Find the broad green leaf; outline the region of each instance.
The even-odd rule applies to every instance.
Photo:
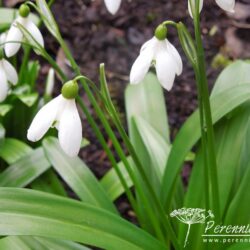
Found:
[[[89,250],[91,249],[84,246],[73,242],[62,240],[57,240],[46,238],[41,238],[35,237],[35,239],[39,242],[40,242],[44,245],[49,249],[58,250]],[[36,248],[35,250],[37,250]]]
[[[59,240],[47,238],[37,237],[25,236],[16,236],[16,238],[18,237],[20,240],[28,246],[29,246],[31,250],[90,250],[90,249],[84,246],[77,243],[72,242],[63,240]],[[10,236],[6,238],[13,238],[13,236]]]
[[[249,247],[249,243],[237,243],[235,244],[234,244],[231,246],[226,249],[228,250],[249,250],[250,248]]]
[[[128,122],[129,136],[132,143],[146,174],[151,181],[157,195],[160,193],[160,181],[157,176],[157,172],[159,173],[158,167],[154,165],[147,148],[139,132],[140,130],[136,124],[135,119],[139,117],[146,121],[163,139],[167,143],[169,143],[169,132],[166,108],[162,88],[154,74],[149,73],[141,83],[137,85],[129,85],[126,90],[125,95],[127,120]],[[152,226],[149,222],[148,215],[145,210],[145,206],[151,204],[150,195],[146,194],[149,204],[145,204],[140,200],[140,196],[138,194],[138,210],[140,214],[141,222],[148,231],[152,230]],[[141,181],[140,182],[142,189],[147,190],[147,186]],[[138,181],[142,179],[140,174],[135,168]]]
[[[51,169],[50,169],[34,181],[31,185],[32,189],[34,189],[50,193],[67,197],[67,194],[64,188],[62,183],[57,176],[55,172]]]
[[[217,159],[219,192],[220,206],[222,217],[226,213],[228,203],[232,200],[233,196],[232,192],[234,180],[239,170],[241,156],[244,149],[246,137],[246,133],[249,126],[249,118],[250,112],[249,105],[245,105],[245,109],[241,108],[233,117],[223,119],[219,124],[215,126],[216,156]],[[184,207],[196,207],[202,208],[206,207],[205,201],[205,197],[209,195],[205,187],[206,183],[204,175],[204,169],[203,156],[199,149],[192,171],[187,193],[185,199]],[[203,249],[204,244],[201,238],[197,239],[197,235],[201,235],[204,228],[204,226],[200,224],[193,227],[189,237],[190,249],[195,250]],[[179,223],[180,229],[180,233],[179,237],[183,242],[186,234],[186,226]],[[211,242],[211,247],[213,246]]]
[[[74,241],[110,250],[163,250],[167,248],[149,234],[116,215],[105,210],[88,205],[81,202],[32,190],[12,188],[0,188],[0,198],[1,202],[0,211],[0,235],[35,235],[41,237],[46,237]]]
[[[12,92],[12,94],[16,95],[17,96],[21,95],[25,95],[25,94],[30,92],[31,90],[31,89],[30,85],[26,84],[22,84],[22,85],[16,87]]]
[[[2,239],[0,239],[0,250],[30,250],[34,250],[27,245],[18,237],[14,236],[9,236],[11,237],[6,237]],[[36,248],[36,250],[45,250],[41,248],[40,248]]]
[[[0,240],[0,249],[2,250],[6,249],[21,250],[48,250],[48,248],[47,248],[34,238],[29,236],[8,236],[10,237],[6,237]]]
[[[21,158],[32,151],[32,150],[28,145],[23,142],[13,138],[6,138],[0,146],[0,157],[5,160],[8,164],[12,164],[14,163]]]
[[[105,190],[108,196],[111,200],[115,200],[121,195],[125,192],[125,191],[114,169],[112,168],[107,172],[101,180],[101,184]],[[121,162],[117,164],[126,182],[128,187],[132,187],[133,184],[131,180],[123,163]],[[128,161],[130,164],[130,166],[133,166],[133,163],[131,158],[129,156]]]
[[[249,75],[250,69],[250,62],[242,61],[243,60],[239,60],[226,67],[219,76],[215,83],[211,96],[213,96],[238,85],[244,84],[250,82],[250,73]]]
[[[0,124],[0,142],[5,136],[5,129],[1,123]],[[1,143],[0,145],[1,147]]]
[[[35,179],[43,173],[50,167],[50,163],[47,160],[44,155],[43,148],[39,148],[35,150],[30,152],[23,157],[12,165],[10,166],[0,174],[0,186],[15,187],[24,187],[29,184]]]
[[[43,147],[46,155],[48,159],[54,168],[63,179],[69,186],[78,196],[82,200],[90,204],[107,209],[113,212],[116,212],[116,208],[108,197],[104,190],[98,181],[94,176],[86,165],[77,157],[72,158],[66,155],[62,150],[58,142],[55,138],[50,137],[43,140]]]
[[[250,197],[248,193],[248,191],[250,188],[250,164],[247,165],[247,170],[244,177],[243,178],[241,184],[238,189],[237,192],[234,197],[231,201],[229,206],[225,220],[225,223],[228,225],[232,224],[237,225],[245,225],[250,224],[250,215],[249,211],[250,207]]]
[[[227,209],[227,204],[231,201],[232,197],[232,193],[234,181],[237,174],[240,169],[240,164],[242,155],[244,151],[245,144],[245,140],[248,139],[246,135],[250,124],[249,122],[250,114],[250,106],[247,102],[246,105],[242,105],[234,116],[230,118],[225,118],[216,128],[216,148],[218,168],[219,191],[221,214],[224,215]],[[249,152],[247,155],[249,156]]]
[[[16,96],[27,106],[30,107],[32,107],[38,99],[38,95],[39,97],[38,93],[33,93],[29,94],[20,95]]]
[[[158,179],[161,182],[162,177],[167,160],[170,150],[171,146],[168,144],[166,142],[160,134],[146,121],[138,115],[134,117],[135,125],[136,123],[137,130],[146,148],[151,160],[151,164],[155,167]]]
[[[0,104],[0,116],[4,117],[13,107],[12,105],[6,104]]]
[[[72,242],[68,241],[51,239],[47,238],[36,237],[26,236],[10,236],[8,237],[4,237],[4,238],[0,240],[0,249],[3,250],[90,250],[90,249],[82,245]]]
[[[130,121],[132,117],[140,116],[142,118],[150,124],[164,139],[168,143],[170,142],[169,137],[169,130],[168,123],[167,114],[163,92],[162,88],[158,80],[154,74],[148,73],[144,80],[140,84],[136,85],[129,85],[126,90],[125,96],[126,104],[126,110],[129,128],[130,136],[133,137],[133,132]]]
[[[167,165],[165,173],[163,178],[162,193],[162,197],[164,205],[169,209],[173,196],[175,189],[175,185],[183,164],[184,160],[188,153],[197,142],[200,137],[200,132],[199,115],[197,110],[191,116],[185,123],[182,127],[177,135],[173,144],[172,149],[169,156]],[[245,84],[234,87],[212,97],[211,99],[212,119],[214,124],[227,114],[240,105],[246,101],[250,99],[250,84]]]

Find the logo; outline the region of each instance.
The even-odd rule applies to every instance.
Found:
[[[181,222],[188,225],[188,227],[186,235],[184,244],[184,248],[186,247],[188,240],[189,232],[190,234],[191,225],[196,224],[204,224],[208,218],[214,218],[214,216],[211,210],[206,211],[205,209],[197,208],[180,208],[182,209],[174,210],[170,215],[171,217],[175,217]]]
[[[173,211],[170,214],[171,217],[175,217],[177,219],[182,223],[188,226],[184,243],[184,249],[187,245],[191,227],[194,224],[204,224],[204,231],[201,236],[204,243],[218,243],[222,244],[231,243],[250,243],[250,224],[246,225],[226,225],[216,224],[214,220],[214,215],[211,210],[207,210],[200,208],[182,208]]]

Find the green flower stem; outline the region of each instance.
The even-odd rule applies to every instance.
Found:
[[[135,152],[132,144],[131,144],[126,132],[123,127],[117,112],[109,96],[105,98],[96,87],[94,83],[92,81],[85,77],[83,77],[85,80],[89,82],[91,86],[101,99],[101,100],[106,106],[106,108],[110,116],[117,128],[130,154],[136,162],[142,168],[140,161],[137,156],[136,152]],[[166,223],[167,231],[169,231],[171,236],[171,239],[176,239],[176,244],[178,244],[177,240],[169,222],[168,218],[167,217],[165,221],[164,219],[164,223]],[[104,76],[104,67],[102,66],[100,70],[102,71],[101,77],[102,76]],[[163,209],[161,213],[165,216],[166,216]],[[161,204],[159,202],[158,207],[162,208]],[[147,180],[147,176],[143,176],[143,178]],[[157,198],[156,203],[158,203],[158,199]],[[102,82],[105,79],[101,79]],[[150,183],[146,185],[151,185]]]
[[[22,62],[19,72],[19,79],[18,83],[22,83],[20,82],[23,78],[23,74],[24,76],[25,72],[29,59],[31,50],[31,46],[29,46],[25,49],[24,53],[24,57],[22,58]],[[48,4],[49,7],[51,7],[55,1],[56,0],[50,0]],[[37,26],[40,27],[42,24],[42,19],[40,18]]]
[[[89,123],[94,130],[96,134],[99,141],[103,147],[108,157],[111,162],[112,166],[115,170],[120,180],[122,185],[131,204],[136,213],[138,211],[136,202],[134,197],[123,176],[110,149],[107,144],[104,137],[99,129],[99,128],[87,109],[85,105],[79,96],[78,95],[77,100],[81,108],[84,112]]]
[[[134,210],[137,211],[137,207],[136,202],[131,191],[127,185],[125,180],[119,168],[118,167],[114,157],[105,140],[99,128],[92,117],[85,105],[80,98],[81,97],[77,97],[77,100],[85,115],[89,123],[92,127],[95,132],[98,139],[102,146],[105,150],[109,159],[117,174],[120,179],[122,185]],[[45,58],[52,66],[57,72],[60,76],[61,78],[64,82],[69,81],[67,77],[60,68],[50,55],[47,55]],[[78,77],[73,80],[77,80],[80,78]],[[140,221],[140,219],[138,216],[138,220]]]
[[[204,129],[201,129],[201,141],[202,153],[204,165],[204,188],[205,194],[209,194],[209,176],[207,158],[208,157],[206,147],[206,134]],[[200,127],[203,128],[205,127],[204,112],[203,106],[202,95],[198,94],[199,113],[200,117]],[[198,93],[201,93],[201,89],[199,83],[198,85],[199,79],[199,71],[194,64],[194,68],[196,77],[196,83],[198,91]],[[205,206],[207,210],[210,209],[209,206],[209,195],[205,195]]]
[[[131,191],[127,185],[125,180],[120,170],[117,165],[116,161],[114,157],[105,140],[105,139],[96,123],[89,112],[85,105],[79,96],[78,95],[77,100],[87,119],[89,123],[95,132],[96,135],[99,141],[106,152],[109,159],[119,178],[129,200],[132,206],[136,213],[138,211],[135,199]],[[52,58],[48,57],[46,57],[46,58],[53,67],[64,81],[68,80],[66,76],[61,70],[60,68]],[[138,218],[139,220],[140,222],[140,218]],[[77,77],[76,80],[78,80]]]
[[[152,204],[147,203],[149,202],[145,196],[145,191],[141,189],[141,187],[133,172],[121,147],[112,129],[106,119],[103,113],[86,83],[82,78],[81,82],[84,89],[93,106],[105,129],[109,135],[118,154],[121,159],[124,163],[131,178],[137,188],[139,193],[146,205],[145,207],[149,214],[148,214],[151,220],[158,238],[165,242],[167,241],[162,233],[161,228],[153,210],[152,209]],[[151,185],[150,181],[146,175],[143,168],[141,164],[137,165],[139,161],[137,156],[136,158],[134,150],[131,155],[137,167],[138,167],[143,179],[146,183],[150,193],[161,215],[161,219],[165,222],[163,225],[168,228],[168,232],[176,250],[180,249],[178,241],[173,231],[166,215]],[[59,42],[66,56],[69,60],[74,71],[80,76],[80,70],[63,39],[61,38]]]
[[[122,148],[114,133],[112,129],[108,123],[102,111],[99,107],[94,97],[89,89],[86,84],[82,81],[82,85],[86,92],[97,114],[110,138],[113,143],[115,149],[116,149],[117,153],[121,159],[125,166],[127,171],[139,193],[143,200],[147,205],[145,206],[148,212],[153,225],[154,225],[155,231],[158,236],[158,238],[164,241],[164,237],[160,229],[159,223],[158,222],[155,218],[155,216],[153,212],[148,203],[148,201],[145,196],[144,191],[142,189],[140,184],[136,178],[134,172],[129,163],[125,154],[124,153]]]
[[[204,118],[205,123],[201,129],[205,133],[206,139],[205,143],[206,143],[205,149],[202,150],[207,150],[207,157],[205,157],[205,161],[207,158],[207,163],[209,178],[211,186],[212,202],[212,207],[216,216],[215,215],[216,221],[220,221],[220,211],[219,192],[217,170],[217,166],[215,150],[214,143],[214,133],[212,121],[211,110],[209,96],[208,86],[206,74],[205,58],[201,35],[200,21],[199,8],[199,0],[196,0],[196,14],[194,18],[195,37],[197,49],[197,63],[199,72],[198,81],[199,86],[198,90],[198,94],[201,98],[202,106],[200,106],[200,109],[204,109]]]

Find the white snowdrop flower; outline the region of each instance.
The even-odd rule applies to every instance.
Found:
[[[121,4],[121,0],[104,0],[106,6],[109,12],[114,15],[118,10]]]
[[[30,20],[29,15],[30,11],[29,7],[25,4],[22,4],[19,10],[19,16],[15,19],[10,28],[7,35],[5,47],[4,46],[6,57],[10,57],[16,54],[20,48],[21,47],[21,43],[23,39],[23,34],[21,30],[17,27],[17,23],[18,23],[24,27],[33,37],[43,48],[44,46],[44,41],[42,35],[40,31],[34,23]]]
[[[70,81],[65,83],[62,89],[62,94],[52,100],[42,107],[36,115],[31,124],[28,130],[27,136],[28,140],[35,142],[41,139],[49,129],[51,127],[56,127],[58,131],[58,136],[60,145],[66,154],[72,157],[76,156],[79,152],[82,139],[82,127],[80,117],[76,106],[75,99],[78,93],[78,84],[74,81]]]
[[[18,77],[17,73],[15,69],[8,61],[4,59],[3,55],[3,51],[1,47],[0,50],[0,102],[4,101],[8,94],[9,86],[8,82],[14,85],[16,85],[18,81]]]
[[[215,0],[218,6],[224,10],[229,12],[234,13],[235,1],[236,0]],[[191,6],[195,6],[195,4],[196,0],[188,0],[188,9],[191,17],[193,17]],[[203,0],[200,0],[199,6],[200,12],[201,12],[203,5]]]
[[[236,0],[215,0],[219,7],[226,11],[233,13],[234,13],[235,1]]]
[[[131,70],[130,75],[130,84],[136,84],[142,81],[150,68],[152,61],[155,66],[158,79],[163,87],[169,91],[172,87],[176,75],[180,75],[182,72],[183,66],[181,58],[178,52],[172,44],[166,39],[167,29],[164,25],[159,25],[155,32],[155,36],[144,44],[141,49],[140,54],[134,63]]]

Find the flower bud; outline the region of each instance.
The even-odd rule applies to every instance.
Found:
[[[155,37],[159,40],[163,40],[166,39],[167,35],[167,27],[165,25],[161,24],[155,29],[155,35],[154,33]]]
[[[26,4],[22,4],[19,9],[19,15],[24,18],[25,18],[29,15],[30,11],[30,9],[28,5]]]
[[[66,82],[63,86],[61,90],[61,92],[64,98],[69,99],[75,99],[77,97],[79,88],[77,82],[72,80],[67,82]]]

